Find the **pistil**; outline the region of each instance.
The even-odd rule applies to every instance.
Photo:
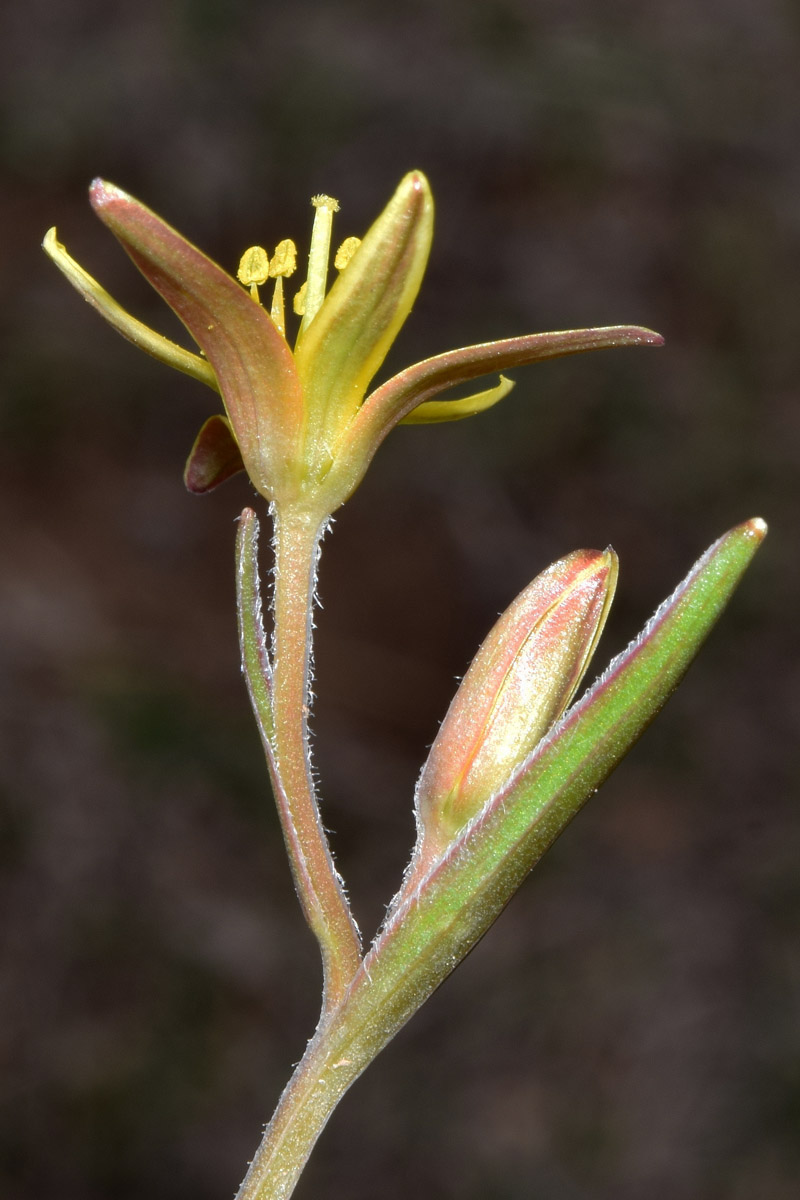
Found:
[[[339,209],[337,200],[325,195],[319,195],[312,198],[312,204],[316,211],[313,225],[308,265],[307,285],[305,293],[305,309],[300,331],[301,333],[307,328],[322,305],[325,295],[328,271],[333,214]]]

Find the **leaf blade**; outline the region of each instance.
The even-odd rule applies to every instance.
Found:
[[[504,789],[493,798],[447,853],[411,893],[400,892],[353,985],[341,1015],[341,1035],[336,1048],[351,1048],[365,1067],[486,932],[536,862],[645,729],[680,680],[730,598],[766,532],[765,524],[756,518],[733,529],[710,548],[640,634],[541,743]]]
[[[238,625],[242,668],[262,742],[270,762],[272,758],[272,737],[274,729],[272,668],[262,616],[262,601],[258,565],[258,546],[259,524],[256,514],[251,508],[245,508],[239,518],[236,540],[236,585]]]

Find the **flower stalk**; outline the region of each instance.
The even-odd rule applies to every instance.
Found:
[[[310,759],[308,724],[309,720],[312,616],[320,540],[326,523],[302,511],[276,509],[274,513],[274,555],[273,710],[275,774],[280,783],[279,811],[298,893],[307,920],[321,947],[324,972],[323,1012],[339,1002],[361,963],[360,940],[322,825]]]

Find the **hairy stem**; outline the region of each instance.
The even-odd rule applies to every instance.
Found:
[[[348,1044],[348,1031],[336,1012],[327,1022],[323,1021],[280,1099],[278,1106],[237,1195],[236,1200],[286,1200],[292,1193],[318,1138],[339,1101],[373,1056],[356,1058]]]
[[[320,943],[324,970],[323,1013],[338,1003],[361,962],[359,936],[320,819],[309,757],[308,726],[312,612],[319,544],[326,522],[301,510],[274,511],[275,530],[274,537],[275,563],[273,656],[273,729],[274,779],[279,810],[298,894],[308,923]]]

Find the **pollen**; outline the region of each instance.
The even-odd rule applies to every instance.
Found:
[[[360,245],[362,240],[357,237],[351,236],[346,239],[340,246],[337,251],[334,260],[334,267],[341,272],[347,266]]]
[[[291,239],[284,239],[277,246],[269,266],[269,276],[273,278],[291,276],[296,268],[297,252],[295,244]]]
[[[305,282],[294,296],[293,303],[293,310],[297,315],[302,316],[305,314],[306,302],[307,282]]]
[[[270,275],[270,266],[268,256],[265,250],[259,246],[253,246],[246,250],[241,258],[237,272],[237,277],[244,286],[260,285],[266,282]]]

